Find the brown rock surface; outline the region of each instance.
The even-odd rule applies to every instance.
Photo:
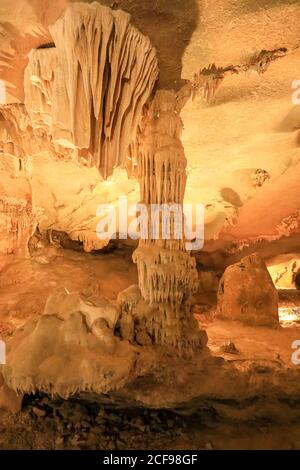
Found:
[[[264,262],[258,255],[254,254],[244,258],[240,262],[228,267],[225,271],[220,281],[218,292],[218,296],[217,315],[232,320],[238,320],[244,323],[256,325],[274,325],[278,324],[278,294]]]

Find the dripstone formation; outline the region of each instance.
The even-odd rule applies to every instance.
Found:
[[[191,300],[198,288],[198,277],[195,260],[186,250],[185,229],[185,222],[182,209],[186,182],[186,160],[181,140],[182,123],[179,114],[179,104],[175,93],[168,91],[158,91],[141,123],[137,147],[138,175],[142,205],[147,211],[148,228],[145,237],[141,237],[138,247],[133,256],[133,260],[137,264],[141,301],[137,287],[118,297],[122,307],[121,329],[122,334],[132,340],[135,334],[139,342],[149,344],[157,344],[173,348],[180,354],[189,355],[206,344],[206,334],[200,330],[191,312]],[[154,206],[163,210],[155,213]],[[164,231],[164,223],[168,226]]]

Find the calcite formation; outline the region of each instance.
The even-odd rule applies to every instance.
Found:
[[[194,350],[205,346],[206,342],[205,334],[201,333],[191,311],[191,300],[198,288],[198,278],[195,260],[185,248],[184,227],[184,217],[177,219],[178,213],[171,210],[169,216],[170,232],[167,237],[163,237],[163,217],[167,217],[164,209],[158,215],[159,233],[155,233],[156,216],[153,212],[153,207],[166,208],[178,207],[182,216],[182,207],[186,181],[186,160],[180,139],[182,124],[179,114],[180,109],[175,92],[158,91],[143,119],[138,136],[137,150],[138,176],[140,187],[141,202],[147,213],[148,226],[146,236],[141,236],[138,247],[133,256],[133,260],[137,264],[141,302],[137,289],[125,292],[118,298],[122,309],[121,334],[131,333],[143,338],[142,342],[151,343],[173,348],[182,355],[191,354]],[[122,332],[122,322],[125,326],[126,333]]]
[[[34,207],[32,199],[32,193],[29,176],[30,168],[26,159],[23,160],[7,154],[1,156],[0,165],[0,176],[1,180],[0,187],[0,232],[1,236],[0,245],[0,254],[1,262],[0,264],[8,262],[6,255],[17,255],[21,257],[28,255],[28,242],[34,231],[40,214],[38,208]]]
[[[225,319],[235,320],[252,325],[274,326],[278,325],[278,294],[274,285],[271,277],[264,262],[256,253],[247,257],[243,258],[240,262],[230,266],[226,269],[220,281],[218,293],[217,315]]]
[[[76,293],[70,294],[62,288],[52,294],[48,300],[44,313],[37,321],[29,321],[24,328],[17,331],[7,344],[7,357],[6,364],[1,369],[5,383],[9,388],[3,392],[3,400],[13,396],[13,391],[21,395],[25,393],[33,393],[38,390],[68,398],[72,394],[86,391],[102,393],[120,388],[135,371],[136,352],[134,347],[114,336],[114,326],[116,322],[118,311],[111,302],[104,298],[90,296],[86,297]],[[1,404],[1,387],[0,389],[0,406]]]
[[[99,169],[105,179],[116,166],[124,166],[132,172],[127,164],[126,157],[137,162],[137,176],[140,183],[141,201],[147,208],[149,219],[149,233],[152,229],[151,205],[155,204],[182,207],[186,182],[186,160],[180,138],[182,125],[179,113],[185,98],[168,91],[160,91],[145,109],[142,121],[140,121],[144,106],[149,98],[158,75],[158,66],[155,52],[149,40],[139,33],[129,22],[129,15],[93,3],[89,5],[75,4],[67,7],[65,14],[49,27],[55,47],[40,49],[31,52],[25,76],[26,103],[33,127],[49,130],[53,143],[77,149],[79,156],[86,158],[88,164]],[[176,236],[176,231],[180,228],[183,235],[184,220],[178,228],[176,216],[172,211],[170,215],[170,239],[164,240],[159,236],[157,241],[153,235],[141,240],[133,259],[138,265],[139,284],[142,299],[150,308],[150,312],[134,324],[134,331],[140,342],[159,344],[174,347],[183,354],[203,345],[202,337],[191,313],[191,297],[198,289],[198,278],[194,259],[185,251],[184,238]],[[73,237],[84,241],[88,250],[84,235],[77,231]]]
[[[192,81],[187,85],[190,87],[193,100],[199,93],[205,101],[210,102],[215,95],[225,78],[233,74],[248,73],[254,72],[258,74],[262,74],[266,72],[271,63],[285,56],[289,51],[285,48],[279,48],[270,51],[264,50],[249,56],[245,62],[245,63],[237,65],[231,65],[224,67],[219,67],[214,64],[210,64],[207,68],[205,67],[199,71],[199,73],[195,74]]]
[[[130,16],[122,11],[114,11],[95,2],[90,4],[76,3],[68,6],[63,16],[56,21],[50,28],[55,47],[35,50],[31,52],[25,76],[25,89],[27,106],[34,125],[49,128],[53,142],[67,148],[72,148],[92,166],[96,166],[105,178],[112,174],[114,167],[125,165],[129,145],[134,138],[143,107],[150,95],[158,76],[158,67],[156,53],[149,40],[130,24]]]
[[[22,104],[11,104],[0,107],[0,153],[9,154],[22,159],[35,154],[48,147],[47,139],[44,139],[43,132],[38,131],[34,132],[32,126],[26,107]]]
[[[110,239],[100,240],[96,232],[97,221],[96,212],[98,205],[103,202],[102,193],[107,202],[105,185],[100,188],[99,182],[103,179],[96,172],[88,174],[82,170],[83,166],[97,168],[104,178],[108,177],[116,166],[126,167],[132,175],[130,154],[128,148],[135,136],[138,123],[142,114],[142,110],[152,91],[159,73],[156,52],[149,40],[130,24],[130,16],[122,11],[114,11],[97,3],[88,4],[76,3],[68,6],[63,16],[50,26],[53,43],[31,50],[24,78],[26,116],[31,128],[27,135],[31,138],[37,134],[43,135],[43,150],[48,153],[39,158],[44,164],[49,157],[58,161],[67,161],[74,170],[74,179],[83,179],[81,193],[71,194],[75,184],[70,183],[71,188],[66,191],[66,196],[62,201],[60,188],[58,194],[49,190],[49,197],[55,201],[50,210],[56,215],[53,228],[65,230],[71,239],[82,243],[85,251],[99,250],[106,246]],[[65,212],[65,198],[68,202],[67,214],[60,225],[56,207]],[[41,195],[38,180],[37,197],[49,210],[46,195]],[[47,186],[53,187],[53,178]],[[93,177],[93,184],[88,184]],[[30,154],[37,153],[30,150]],[[84,210],[80,207],[85,204]]]
[[[50,48],[32,49],[29,54],[29,59],[28,64],[25,70],[24,77],[25,106],[30,118],[33,129],[43,129],[48,135],[51,133],[52,121],[52,106],[54,79],[54,75],[57,61],[57,56],[56,47]]]
[[[4,196],[0,197],[0,230],[3,235],[0,244],[0,250],[1,254],[13,254],[24,255],[27,251],[27,245],[30,237],[34,230],[34,218],[32,208],[29,202],[23,199],[9,198]]]

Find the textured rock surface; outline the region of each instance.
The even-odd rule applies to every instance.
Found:
[[[7,386],[2,376],[0,374],[0,409],[15,413],[19,412],[21,410],[22,404],[23,395],[22,394],[18,394]]]
[[[44,313],[38,321],[30,321],[21,329],[17,331],[7,343],[6,364],[1,367],[6,386],[19,393],[31,393],[38,390],[57,394],[63,397],[67,397],[77,392],[89,391],[98,393],[120,388],[133,375],[139,370],[135,368],[137,351],[126,342],[122,342],[114,336],[114,328],[116,311],[108,300],[100,299],[88,299],[84,300],[77,295],[60,291],[53,295],[47,302]]]
[[[66,323],[49,315],[54,326],[53,333],[48,324],[44,332],[51,342],[48,349],[50,353],[58,339],[60,346],[62,333],[57,334],[59,324],[64,326],[64,362],[58,366],[61,376],[68,372],[70,380],[79,374],[83,377],[91,369],[88,361],[83,373],[77,355],[79,350],[89,361],[94,358],[89,345],[94,342],[98,360],[95,365],[100,378],[105,364],[115,370],[120,366],[125,370],[128,364],[132,364],[129,374],[121,387],[114,392],[114,375],[105,394],[87,392],[77,397],[77,401],[88,400],[91,404],[95,401],[106,406],[125,407],[142,414],[141,408],[162,408],[193,416],[193,422],[201,423],[197,441],[189,440],[185,447],[203,448],[203,420],[211,419],[214,431],[207,431],[217,449],[228,445],[221,439],[216,442],[216,423],[232,423],[231,436],[239,421],[239,426],[245,425],[245,436],[249,436],[249,425],[262,437],[261,422],[266,423],[271,416],[284,429],[298,416],[299,374],[299,368],[291,363],[292,343],[299,338],[299,328],[275,328],[247,326],[240,322],[222,321],[201,314],[201,326],[207,332],[210,355],[201,353],[190,362],[160,353],[159,348],[135,347],[136,355],[128,355],[125,345],[121,357],[117,357],[117,363],[110,363],[109,354],[103,355],[103,345],[89,328],[86,336],[87,326],[74,329],[75,319],[79,317],[75,313],[72,324],[68,321],[69,332],[74,330],[82,344],[78,345],[76,341],[71,345],[71,338],[66,337]],[[79,292],[87,298],[104,293],[113,301],[119,292],[137,282],[135,267],[130,264],[130,255],[118,250],[109,254],[92,255],[49,246],[45,250],[40,250],[30,259],[16,261],[0,272],[0,283],[2,291],[0,307],[0,319],[1,337],[7,341],[23,360],[29,361],[32,356],[28,355],[24,345],[32,335],[21,331],[13,338],[9,340],[16,326],[24,328],[25,319],[30,320],[37,333],[41,334],[42,328],[37,326],[48,293],[57,286],[65,286],[70,292]],[[69,439],[79,440],[74,434],[85,434],[83,440],[88,448],[95,448],[91,434],[101,448],[116,448],[122,444],[114,442],[111,433],[118,437],[121,429],[115,430],[112,423],[114,417],[108,417],[105,429],[100,432],[98,422],[95,432],[86,430],[86,415],[78,431],[70,427],[77,415],[76,406],[71,402],[72,413],[67,414],[71,404],[57,405],[57,413],[61,407],[64,419],[60,426],[60,419],[52,417],[51,406],[42,405],[37,397],[33,397],[34,406],[47,413],[41,418],[34,412],[33,434],[29,431],[32,425],[28,422],[26,408],[14,418],[1,415],[1,432],[0,447],[5,448],[42,448],[77,447]],[[287,446],[286,440],[277,441],[270,438],[278,432],[273,424],[264,430],[271,440],[261,445],[279,448]],[[141,298],[136,285],[125,295],[135,305]],[[239,355],[221,350],[222,345],[233,341],[238,351]],[[234,440],[233,447],[253,446],[257,443],[252,434],[247,443]],[[137,429],[131,431],[135,438],[132,448],[138,447]],[[165,443],[165,447],[174,448],[174,437]],[[192,439],[194,432],[188,423],[187,434]],[[153,439],[146,429],[147,437],[145,446]],[[65,389],[56,382],[59,392],[66,393]],[[130,419],[128,423],[124,421],[124,428],[132,425]],[[183,447],[183,442],[176,441],[179,449]],[[228,435],[223,428],[220,436]],[[125,438],[125,448],[131,448]],[[291,441],[296,442],[290,433]]]
[[[291,253],[287,255],[280,255],[276,257],[271,258],[268,262],[268,269],[269,271],[275,286],[280,289],[300,289],[300,257],[298,253]]]
[[[264,262],[258,255],[253,255],[243,258],[240,262],[227,268],[220,281],[218,292],[218,297],[217,314],[222,317],[233,320],[238,320],[244,323],[256,325],[274,325],[278,324],[278,294]]]
[[[7,258],[5,261],[5,255],[14,255],[25,256],[28,252],[27,244],[35,229],[38,216],[36,208],[33,206],[32,193],[28,169],[26,166],[26,161],[10,155],[2,155],[0,163],[0,233],[1,237],[0,244],[0,254],[1,260],[0,264],[9,262]]]
[[[113,11],[94,2],[90,4],[77,3],[68,6],[65,13],[49,28],[56,47],[35,50],[31,52],[25,75],[25,103],[36,126],[37,117],[50,127],[50,133],[54,141],[66,147],[76,148],[86,159],[89,165],[98,168],[105,178],[111,175],[115,166],[124,166],[130,144],[134,138],[143,108],[151,93],[158,76],[158,68],[155,50],[148,39],[130,24],[130,16],[122,11]]]
[[[133,328],[139,338],[138,342],[147,344],[147,342],[173,348],[181,355],[191,355],[196,350],[206,347],[206,335],[201,333],[191,311],[192,296],[198,291],[198,278],[195,260],[186,248],[185,241],[185,223],[183,213],[183,201],[186,184],[186,159],[181,141],[182,123],[179,115],[180,107],[175,92],[165,91],[158,91],[145,114],[137,138],[137,153],[136,158],[138,166],[137,174],[140,186],[141,202],[148,218],[141,230],[142,234],[138,246],[133,256],[133,260],[137,265],[140,291],[142,300],[139,305],[132,304],[131,293],[121,306],[122,312],[126,318],[132,317]],[[160,208],[158,214],[152,213],[155,206]],[[168,224],[167,233],[163,223]],[[124,292],[121,297],[127,297]]]

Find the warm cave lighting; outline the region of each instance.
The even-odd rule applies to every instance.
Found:
[[[300,327],[300,307],[280,307],[279,310],[279,320],[282,327],[289,327],[291,326]]]
[[[124,469],[155,465],[178,466],[188,464],[210,469],[213,450],[300,450],[300,345],[300,287],[300,0],[0,0],[0,466],[5,470],[13,465],[11,453],[6,466],[1,450],[50,450],[63,468],[69,468],[76,459],[82,468],[122,464]],[[215,465],[225,466],[227,457],[221,454]],[[292,468],[286,457],[281,466]],[[20,469],[29,453],[17,464]]]

